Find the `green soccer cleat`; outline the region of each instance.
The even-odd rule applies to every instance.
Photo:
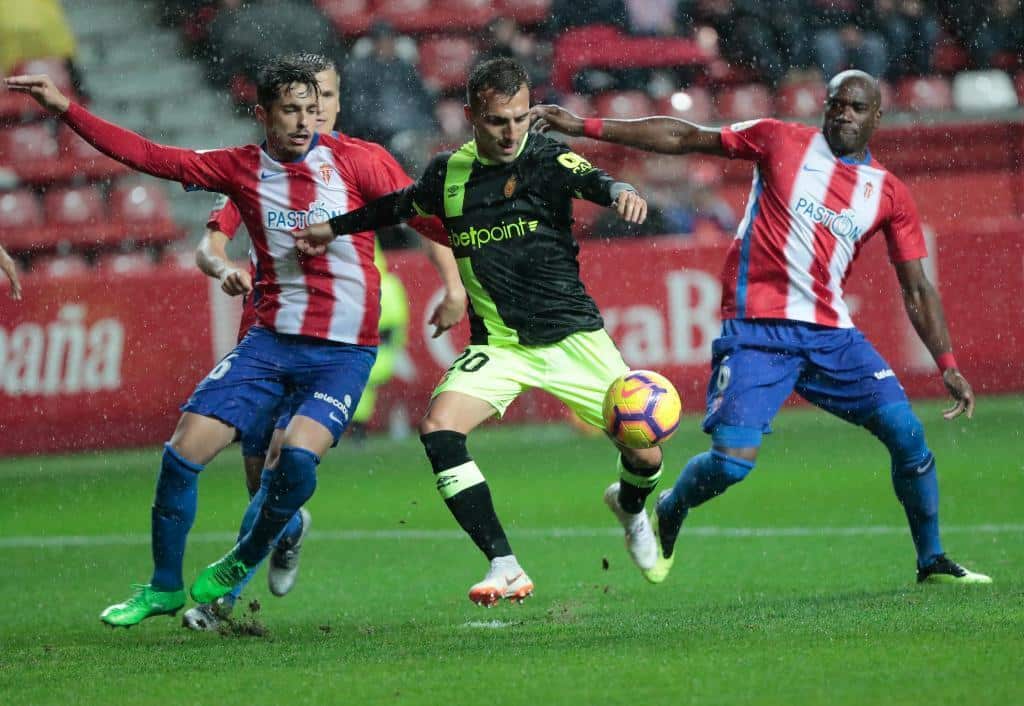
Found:
[[[674,562],[674,550],[667,556],[664,554],[657,502],[651,513],[650,520],[651,528],[655,538],[657,550],[657,556],[654,564],[651,568],[642,570],[642,573],[648,582],[654,584],[658,584],[664,581],[670,572]]]
[[[230,592],[235,585],[244,578],[251,568],[237,557],[237,544],[228,554],[205,568],[196,579],[190,587],[190,595],[197,603],[204,604],[211,603]]]
[[[992,580],[989,576],[968,570],[942,554],[929,566],[917,570],[917,583],[957,584],[961,585],[978,584],[991,584]]]
[[[136,591],[125,601],[108,607],[100,614],[100,620],[109,626],[127,628],[137,624],[149,617],[159,615],[165,615],[174,616],[185,605],[185,594],[183,590],[169,591],[160,591],[155,589],[149,584],[133,584],[132,588]]]

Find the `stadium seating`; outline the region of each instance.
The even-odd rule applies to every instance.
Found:
[[[953,109],[953,102],[952,91],[948,80],[940,76],[931,76],[927,77],[917,77],[905,79],[898,84],[894,98],[897,108],[913,111],[944,111]]]
[[[122,274],[130,272],[141,272],[156,269],[157,266],[149,255],[143,252],[132,252],[130,253],[112,253],[104,255],[97,260],[97,268],[102,272],[106,272],[110,274]]]
[[[87,259],[79,255],[70,254],[60,256],[48,255],[32,258],[32,272],[48,277],[58,278],[63,277],[70,277],[90,274],[93,270]]]
[[[723,120],[730,121],[739,121],[770,116],[774,114],[772,97],[766,86],[759,84],[749,84],[733,87],[727,87],[718,94],[718,111]]]
[[[317,5],[329,20],[336,31],[345,36],[358,36],[364,34],[368,29],[374,16],[369,0],[317,0]]]
[[[58,161],[59,149],[58,143],[46,124],[42,122],[15,126],[0,130],[0,164],[12,170],[23,183],[40,184],[67,179],[70,174]]]
[[[53,248],[62,243],[75,247],[89,247],[120,242],[122,234],[120,230],[112,227],[107,218],[105,201],[99,190],[93,186],[51,188],[42,196],[47,229],[47,238],[39,245],[44,249]]]
[[[171,218],[169,205],[166,193],[161,185],[151,181],[144,182],[129,180],[114,187],[110,194],[110,220],[121,229],[122,236],[139,242],[160,243],[174,240],[184,235]]]
[[[641,91],[623,91],[619,92],[607,92],[594,97],[594,107],[598,115],[605,118],[616,119],[628,119],[646,116],[654,113],[654,106],[647,94]]]
[[[464,85],[477,48],[476,42],[468,37],[457,37],[436,36],[425,38],[419,45],[419,70],[427,86],[441,92],[461,89]]]
[[[822,114],[827,91],[823,81],[805,81],[785,85],[775,94],[775,105],[778,115],[784,117],[805,118],[814,117]]]
[[[545,21],[549,15],[551,0],[499,0],[500,15],[512,18],[520,25],[527,26],[539,24]]]
[[[952,94],[954,106],[959,110],[972,113],[1006,110],[1017,107],[1017,97],[1012,80],[1004,71],[993,69],[984,71],[968,71],[957,74],[953,79]]]
[[[87,181],[98,181],[125,174],[131,171],[128,167],[102,154],[66,125],[61,124],[57,132],[60,160],[59,174],[66,173],[69,179],[83,179]]]
[[[34,194],[26,189],[20,189],[0,194],[0,242],[10,253],[20,253],[35,249],[42,237],[42,227],[44,220],[41,204]]]
[[[654,113],[679,118],[693,122],[703,124],[713,121],[716,117],[712,97],[706,88],[699,86],[693,86],[658,100],[654,105]]]

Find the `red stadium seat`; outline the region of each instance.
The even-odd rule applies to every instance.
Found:
[[[775,96],[776,111],[779,115],[788,117],[805,118],[821,116],[827,92],[825,84],[820,81],[807,81],[788,84],[779,89]]]
[[[351,36],[357,36],[366,33],[373,18],[373,13],[368,0],[317,0],[317,5],[340,34]]]
[[[40,232],[44,220],[40,202],[33,193],[25,189],[21,189],[0,194],[0,241],[10,252],[22,252],[36,248],[42,236]]]
[[[729,121],[739,121],[765,117],[773,114],[772,98],[768,90],[764,85],[756,84],[750,84],[725,89],[718,94],[718,111],[722,118]]]
[[[419,34],[449,32],[455,28],[461,32],[477,30],[482,28],[498,13],[490,0],[377,0],[375,9],[377,15],[388,21],[401,33]]]
[[[60,256],[45,256],[32,259],[32,273],[50,277],[68,277],[91,274],[92,268],[87,260],[79,255],[64,255]]]
[[[441,129],[443,139],[455,141],[462,139],[469,139],[470,127],[464,113],[464,100],[452,98],[439,100],[435,110],[435,116]]]
[[[595,111],[592,103],[588,96],[575,93],[569,93],[564,96],[559,103],[562,107],[579,116],[590,117],[595,115]]]
[[[419,46],[419,70],[426,84],[436,90],[444,91],[463,87],[478,47],[472,39],[465,37],[431,37],[423,40]]]
[[[511,18],[521,25],[531,25],[543,23],[547,18],[550,12],[551,0],[499,0],[499,10],[501,15]]]
[[[918,111],[952,110],[953,106],[952,90],[948,79],[938,76],[905,79],[898,84],[895,96],[895,103],[897,107],[905,110]]]
[[[110,193],[110,211],[111,219],[122,226],[125,237],[143,241],[158,242],[165,242],[177,239],[183,234],[171,218],[168,197],[162,186],[151,182],[142,182],[131,180],[117,185]]]
[[[54,246],[62,241],[74,246],[88,247],[119,242],[123,239],[123,230],[108,221],[103,198],[97,188],[90,186],[51,189],[43,196],[43,202],[49,239]]]
[[[59,146],[46,123],[22,125],[0,130],[0,164],[11,168],[23,182],[37,184],[68,180],[73,172],[70,167],[59,159]]]
[[[932,52],[932,66],[935,71],[946,74],[966,69],[970,63],[968,54],[964,48],[957,40],[949,36],[945,36],[937,41]]]
[[[33,74],[48,74],[57,88],[66,95],[74,97],[76,93],[66,60],[59,58],[37,58],[23,61],[16,65],[10,75]]]
[[[603,118],[620,119],[636,118],[650,115],[655,111],[651,100],[643,91],[621,91],[619,92],[608,92],[598,95],[594,100],[594,107],[598,115]]]
[[[97,267],[101,271],[113,274],[122,274],[132,272],[143,272],[157,267],[150,256],[146,253],[140,252],[130,253],[113,253],[102,256],[97,262]]]
[[[715,114],[711,96],[707,89],[699,86],[693,86],[679,91],[656,102],[654,106],[654,113],[678,118],[701,124],[706,123],[714,119]]]
[[[1024,71],[1016,73],[1015,81],[1015,85],[1019,101],[1021,105],[1024,105]]]

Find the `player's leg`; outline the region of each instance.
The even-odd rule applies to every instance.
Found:
[[[501,415],[524,388],[522,378],[530,376],[525,352],[516,347],[470,346],[456,360],[437,389],[419,428],[421,441],[436,478],[437,488],[452,515],[490,562],[489,570],[484,579],[470,587],[469,598],[475,603],[489,607],[503,598],[519,602],[532,593],[533,585],[516,558],[495,510],[489,484],[467,450],[467,435],[480,424],[496,414]]]
[[[183,603],[182,561],[187,537],[196,513],[198,476],[207,462],[232,441],[236,433],[244,433],[259,419],[260,411],[273,407],[281,393],[281,386],[265,363],[264,350],[270,342],[261,328],[252,332],[202,380],[182,409],[183,414],[170,441],[165,447],[152,510],[152,545],[154,572],[150,583],[138,587],[134,595],[125,602],[111,606],[101,614],[101,620],[109,625],[130,626],[151,615],[175,612]]]
[[[801,358],[787,345],[788,329],[783,325],[728,321],[723,324],[723,335],[712,345],[712,370],[707,392],[707,412],[702,429],[712,437],[711,449],[691,458],[684,467],[673,487],[660,495],[651,518],[660,552],[655,567],[644,575],[650,582],[659,583],[665,579],[673,563],[676,539],[690,510],[723,493],[731,486],[743,480],[754,467],[761,443],[762,434],[770,430],[770,422],[792,390],[802,365]]]
[[[971,572],[946,558],[940,539],[938,508],[939,494],[935,459],[926,442],[923,425],[913,411],[903,389],[888,364],[856,328],[823,333],[824,343],[812,353],[811,361],[797,385],[797,391],[814,404],[845,420],[864,427],[885,445],[890,454],[892,486],[905,511],[917,557],[918,581],[974,583],[990,583],[989,577]]]
[[[609,385],[629,369],[605,330],[576,333],[546,348],[545,376],[540,387],[562,401],[584,422],[604,431],[603,401]],[[617,474],[620,479],[605,490],[604,500],[624,529],[626,547],[632,559],[642,571],[650,569],[656,561],[657,548],[648,517],[644,512],[645,501],[657,485],[662,469],[662,453],[660,448],[632,449],[617,444]]]
[[[229,553],[206,568],[191,586],[191,594],[198,602],[210,602],[226,594],[251,569],[270,553],[275,541],[287,524],[313,494],[316,486],[316,470],[322,457],[341,437],[363,390],[375,357],[375,349],[359,346],[288,340],[281,347],[281,359],[289,372],[288,379],[296,391],[297,406],[284,434],[276,466],[267,482],[267,494],[249,531]]]

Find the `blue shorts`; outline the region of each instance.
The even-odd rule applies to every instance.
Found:
[[[301,336],[279,334],[258,326],[252,328],[242,341],[216,365],[180,410],[218,419],[235,428],[243,442],[251,444],[250,450],[258,451],[264,437],[269,444],[269,434],[283,416],[303,415],[314,419],[330,430],[336,445],[343,433],[359,400],[376,357],[376,348],[338,343]]]
[[[240,443],[242,455],[246,457],[259,457],[266,456],[271,444],[273,434],[276,429],[282,429],[286,428],[291,418],[294,401],[290,396],[279,401],[278,405],[266,416],[264,422],[253,426],[250,431],[244,434],[239,432],[238,439]]]
[[[709,434],[719,425],[745,427],[769,433],[771,421],[793,390],[811,403],[847,421],[861,425],[882,406],[907,400],[905,393],[889,365],[860,332],[853,328],[833,328],[803,322],[779,320],[725,320],[722,326],[722,335],[712,344],[712,373],[707,392],[707,412],[703,424],[704,431]]]

